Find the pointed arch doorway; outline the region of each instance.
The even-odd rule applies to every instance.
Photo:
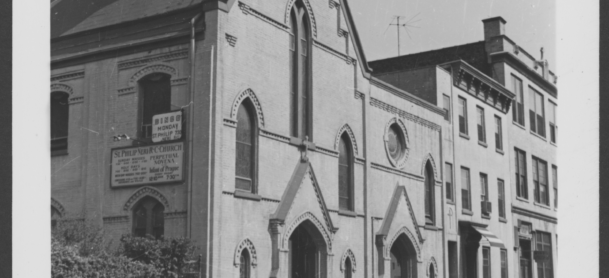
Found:
[[[290,236],[289,241],[289,254],[288,258],[289,262],[288,273],[288,278],[313,278],[326,277],[326,264],[327,252],[325,240],[315,225],[308,220],[306,220],[295,229]]]
[[[390,268],[391,278],[411,278],[416,277],[416,267],[417,263],[415,250],[407,236],[403,234],[396,239],[391,247],[390,252],[391,264]]]

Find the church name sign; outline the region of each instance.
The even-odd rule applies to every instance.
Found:
[[[164,144],[130,148],[113,149],[111,155],[112,162],[111,167],[111,187],[118,187],[159,183],[178,182],[183,181],[183,141],[178,143]]]

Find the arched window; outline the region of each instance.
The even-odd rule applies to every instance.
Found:
[[[425,214],[426,224],[434,224],[434,182],[435,184],[434,177],[434,173],[430,162],[427,162],[425,169]]]
[[[154,198],[150,197],[145,197],[133,208],[133,233],[135,236],[142,237],[148,235],[148,234],[158,238],[162,237],[164,233],[164,206]]]
[[[345,133],[340,137],[339,148],[339,209],[353,211],[353,200],[352,202],[353,191],[352,186],[353,188],[353,158],[351,150],[351,145],[349,139]]]
[[[291,12],[290,21],[290,77],[291,94],[290,113],[291,136],[303,139],[308,135],[311,139],[311,114],[310,79],[311,61],[309,20],[308,15],[302,1],[298,0],[294,5]]]
[[[435,278],[435,270],[433,264],[430,264],[429,271],[429,278]]]
[[[153,73],[144,77],[138,81],[141,90],[140,99],[141,97],[140,106],[141,116],[140,125],[140,131],[139,138],[150,138],[152,135],[152,119],[154,115],[170,112],[171,110],[171,92],[170,75],[162,73]]]
[[[69,94],[65,92],[57,91],[51,93],[51,151],[58,151],[67,150],[68,127],[69,113]]]
[[[241,253],[240,258],[239,272],[240,271],[239,277],[242,278],[250,278],[250,256],[248,251],[247,248],[244,248]]]
[[[352,276],[352,267],[351,260],[350,258],[346,258],[345,262],[344,275],[345,278],[351,278]]]
[[[257,127],[251,103],[246,99],[240,106],[237,115],[236,148],[236,159],[235,176],[236,180],[235,187],[237,189],[255,193],[256,177]]]

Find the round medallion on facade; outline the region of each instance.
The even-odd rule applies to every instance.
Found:
[[[397,168],[402,168],[404,165],[408,156],[409,147],[408,144],[408,138],[405,127],[402,121],[394,118],[385,126],[385,134],[384,139],[385,143],[385,147],[387,154],[389,160],[392,165]]]

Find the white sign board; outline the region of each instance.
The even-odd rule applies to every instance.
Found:
[[[111,187],[117,187],[168,182],[178,182],[183,180],[183,142],[174,143],[148,146],[129,148],[113,149],[111,155],[112,159],[111,170]]]
[[[174,112],[166,113],[153,116],[152,123],[152,141],[156,143],[164,141],[176,140],[181,138],[182,130],[182,111],[176,111]]]

